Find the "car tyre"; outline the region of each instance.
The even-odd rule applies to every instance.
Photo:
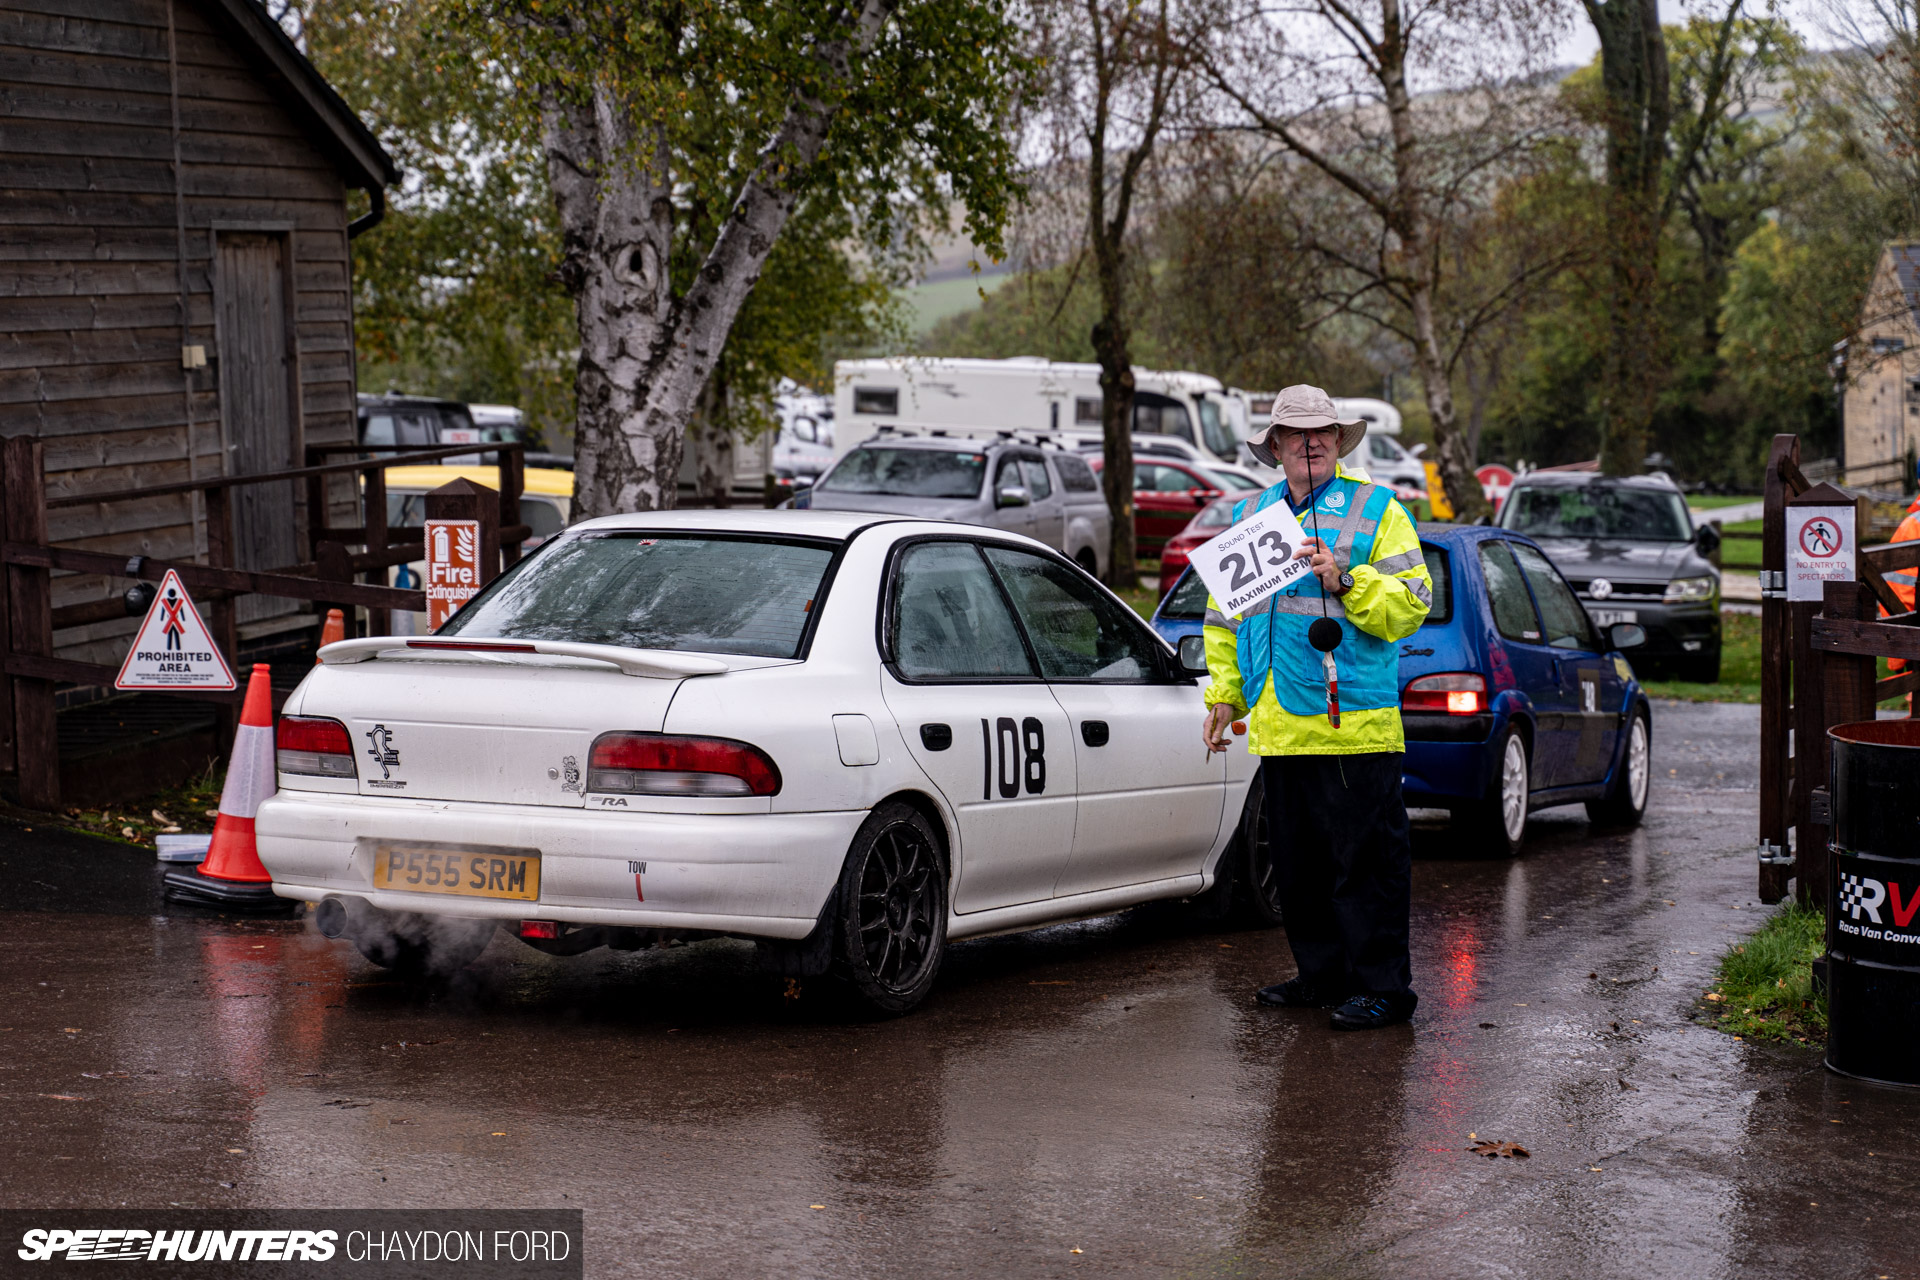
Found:
[[[1465,835],[1476,842],[1483,842],[1487,852],[1493,856],[1506,858],[1518,855],[1524,840],[1530,789],[1530,759],[1525,735],[1519,725],[1510,722],[1499,741],[1494,775],[1482,800],[1460,809],[1457,824]]]
[[[936,979],[944,957],[948,908],[947,874],[939,840],[925,816],[907,803],[889,802],[875,809],[853,839],[835,894],[832,972],[858,1005],[871,1014],[890,1017],[908,1013],[924,999]]]
[[[1237,830],[1221,857],[1214,883],[1206,890],[1185,901],[1188,918],[1199,926],[1214,927],[1229,925],[1248,928],[1274,928],[1282,923],[1275,872],[1267,837],[1263,779],[1257,772],[1246,798]]]
[[[496,930],[495,922],[385,912],[366,918],[351,940],[368,961],[408,978],[442,977],[451,975],[476,961],[490,942]]]
[[[1275,928],[1283,923],[1278,872],[1269,838],[1263,776],[1256,774],[1243,810],[1237,842],[1241,855],[1236,867],[1238,873],[1234,893],[1234,912],[1240,923],[1253,928]]]
[[[1633,827],[1641,822],[1650,792],[1651,776],[1649,717],[1644,709],[1635,709],[1627,731],[1627,740],[1620,767],[1604,798],[1586,803],[1590,822],[1596,826],[1615,827]]]

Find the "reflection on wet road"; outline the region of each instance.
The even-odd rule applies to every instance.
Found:
[[[1250,992],[1292,972],[1281,933],[1200,933],[1151,911],[954,946],[942,984],[921,1012],[893,1023],[847,1024],[753,971],[749,946],[730,942],[553,960],[501,937],[455,989],[425,996],[301,926],[153,915],[125,865],[48,852],[14,905],[81,901],[97,910],[0,912],[0,1205],[584,1207],[590,1276],[836,1275],[1911,1276],[1920,1098],[1830,1077],[1813,1051],[1753,1047],[1692,1025],[1686,1014],[1724,945],[1758,921],[1752,896],[1757,707],[1656,707],[1656,786],[1648,824],[1631,834],[1592,835],[1579,808],[1541,814],[1519,861],[1467,861],[1439,824],[1419,826],[1415,874],[1416,1024],[1377,1034],[1334,1036],[1322,1015],[1261,1010]],[[1530,1160],[1489,1160],[1466,1154],[1470,1134],[1524,1144]],[[0,868],[20,884],[32,837],[7,831]],[[90,902],[75,880],[133,886]]]

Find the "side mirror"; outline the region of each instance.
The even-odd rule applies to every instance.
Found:
[[[1186,674],[1192,676],[1205,676],[1209,674],[1206,657],[1204,636],[1196,634],[1182,637],[1178,645],[1178,655],[1179,665]]]
[[[1416,443],[1407,449],[1407,453],[1411,456],[1417,458],[1424,454],[1427,448],[1426,443]]]
[[[1718,529],[1712,524],[1706,524],[1697,528],[1694,539],[1694,545],[1699,554],[1704,557],[1711,557],[1722,543],[1722,537]]]
[[[1025,507],[1031,505],[1031,496],[1028,489],[1021,485],[1008,485],[997,489],[995,508]]]
[[[1608,630],[1610,646],[1617,650],[1624,650],[1644,645],[1647,640],[1647,635],[1643,627],[1636,623],[1621,622],[1613,624]]]
[[[792,509],[810,509],[811,484],[803,485],[796,483],[791,497]]]

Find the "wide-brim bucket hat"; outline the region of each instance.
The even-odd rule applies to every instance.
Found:
[[[1346,421],[1338,417],[1332,399],[1323,389],[1306,384],[1297,384],[1283,389],[1274,397],[1268,428],[1248,442],[1249,451],[1264,465],[1277,468],[1281,465],[1269,444],[1273,429],[1279,427],[1307,430],[1338,428],[1340,434],[1335,457],[1344,457],[1360,446],[1367,434],[1364,421]]]

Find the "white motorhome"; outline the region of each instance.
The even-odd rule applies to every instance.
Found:
[[[1101,394],[1098,365],[1021,357],[999,360],[960,358],[898,357],[836,363],[834,454],[837,458],[885,426],[973,436],[1000,431],[1048,432],[1069,449],[1101,434]],[[1202,374],[1135,369],[1134,434],[1166,434],[1188,441],[1226,462],[1236,461],[1241,437],[1234,431],[1224,389],[1219,380]]]

